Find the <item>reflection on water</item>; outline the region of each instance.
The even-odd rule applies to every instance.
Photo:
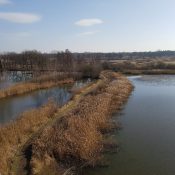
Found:
[[[80,80],[81,81],[76,81],[73,86],[72,89],[76,88],[80,88],[85,86],[86,85],[91,82],[91,80],[89,77],[88,79]]]
[[[49,99],[51,99],[59,105],[61,106],[63,105],[71,98],[72,94],[70,93],[70,89],[75,88],[80,88],[84,86],[90,82],[91,80],[87,79],[89,80],[79,81],[75,82],[75,84],[70,86],[66,85],[61,87],[56,87],[48,89],[43,90],[39,90],[31,93],[13,97],[9,97],[4,99],[0,99],[0,124],[3,124],[15,119],[17,117],[23,112],[30,109],[39,107],[48,102]],[[30,73],[12,72],[10,73],[3,73],[3,75],[1,75],[0,84],[0,89],[6,88],[7,87],[18,82],[28,80],[32,78],[32,74]]]
[[[174,137],[175,129],[175,106],[174,108],[175,100],[175,76],[159,76],[154,76],[130,77],[130,78],[134,85],[135,89],[133,93],[125,107],[119,119],[123,126],[123,129],[114,135],[120,144],[120,152],[116,154],[109,154],[105,156],[109,163],[111,165],[107,168],[99,168],[91,170],[86,171],[85,175],[155,175],[175,175],[175,141]],[[118,120],[118,117],[115,118]]]
[[[32,78],[33,74],[30,72],[26,72],[16,71],[12,72],[14,71],[10,72],[0,72],[0,89],[3,89],[8,87],[16,83],[29,80]]]
[[[69,87],[68,86],[66,87],[67,86],[60,88],[58,87],[45,90],[36,91],[29,94],[2,99],[0,101],[0,122],[1,124],[9,122],[9,121],[14,119],[20,114],[25,111],[30,109],[39,107],[46,103],[49,99],[53,99],[57,104],[62,105],[64,104],[70,99],[71,95],[68,91]]]
[[[165,86],[169,85],[172,86],[170,85],[175,85],[175,80],[174,75],[151,75],[153,76],[147,75],[143,75],[145,76],[139,76],[137,77],[136,75],[135,79],[139,80],[137,81],[142,81],[142,83],[148,84],[152,83],[151,84],[156,86],[160,84],[161,86]],[[133,79],[133,77],[130,78]]]

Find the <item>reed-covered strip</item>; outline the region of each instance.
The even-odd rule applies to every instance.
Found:
[[[123,75],[111,72],[102,72],[100,76],[101,78],[100,83],[81,99],[81,101],[74,107],[72,111],[57,119],[53,124],[46,127],[38,137],[32,140],[24,150],[25,153],[30,152],[30,156],[27,161],[28,163],[28,170],[33,174],[37,174],[42,175],[46,172],[53,173],[54,170],[59,174],[63,174],[64,170],[74,167],[79,168],[83,166],[94,166],[98,163],[101,158],[101,154],[103,150],[104,136],[103,134],[114,128],[114,124],[111,119],[112,113],[117,110],[119,110],[130,94],[132,90],[132,86],[129,80],[125,77]],[[53,169],[53,165],[55,165],[55,169]]]
[[[26,82],[18,83],[9,87],[5,89],[0,90],[0,99],[11,96],[19,95],[31,92],[37,90],[41,89],[45,89],[61,85],[66,84],[73,83],[74,81],[73,77],[67,74],[51,73],[53,74],[43,75]]]
[[[56,107],[52,102],[40,108],[25,113],[17,120],[0,129],[0,173],[4,175],[9,174],[17,175],[18,174],[22,175],[26,173],[31,174],[51,174],[55,170],[57,174],[63,174],[65,171],[70,172],[72,166],[79,167],[88,165],[95,166],[100,158],[104,147],[104,139],[103,134],[115,127],[111,120],[111,114],[118,109],[120,109],[122,105],[127,99],[132,89],[132,85],[123,75],[110,72],[102,72],[99,80],[86,86],[76,93],[70,102],[57,110]]]
[[[7,175],[11,173],[15,175],[15,174],[18,175],[17,171],[18,163],[18,159],[20,159],[21,151],[21,149],[26,143],[29,140],[39,133],[39,131],[43,129],[46,125],[53,122],[55,118],[61,116],[65,113],[67,113],[77,105],[83,96],[93,89],[98,85],[98,81],[97,83],[91,83],[77,91],[72,100],[70,101],[61,108],[59,108],[53,103],[55,102],[50,101],[45,105],[37,109],[34,109],[27,111],[20,115],[20,117],[16,120],[4,126],[0,126],[0,173],[3,175]]]
[[[15,121],[10,123],[5,126],[0,127],[0,174],[4,175],[8,174],[10,169],[12,159],[19,148],[26,141],[27,141],[30,136],[39,129],[39,128],[50,120],[51,120],[55,113],[57,109],[56,105],[52,102],[50,101],[45,105],[37,109],[30,110],[21,114],[21,116]]]

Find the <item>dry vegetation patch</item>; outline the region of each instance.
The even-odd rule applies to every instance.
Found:
[[[6,89],[0,90],[0,99],[3,98],[7,97],[12,96],[18,95],[41,89],[45,89],[60,85],[72,83],[74,82],[73,78],[69,78],[71,77],[67,74],[62,74],[57,73],[53,74],[43,75],[28,82],[19,83],[11,86],[10,87]]]
[[[103,134],[109,131],[114,128],[114,124],[111,119],[112,113],[118,109],[120,109],[123,104],[127,99],[132,89],[131,83],[123,75],[110,72],[102,72],[101,77],[102,81],[98,85],[82,98],[80,102],[76,105],[72,111],[63,116],[57,120],[51,125],[45,128],[41,134],[36,138],[31,141],[29,145],[31,154],[29,164],[29,169],[32,174],[42,174],[42,169],[47,167],[49,168],[53,162],[57,162],[57,167],[67,169],[74,167],[78,168],[86,166],[93,166],[97,165],[102,156],[102,152],[104,147],[104,138]],[[61,170],[56,174],[62,174]],[[49,156],[50,163],[47,161]]]
[[[32,110],[23,114],[21,118],[10,124],[4,127],[0,128],[0,172],[4,175],[11,173],[15,175],[20,174],[35,174],[39,175],[48,174],[68,174],[75,170],[88,166],[96,166],[102,158],[102,153],[105,147],[110,147],[104,140],[104,134],[110,131],[116,127],[111,118],[113,112],[120,109],[123,104],[127,99],[133,87],[127,78],[120,74],[107,71],[105,71],[100,74],[100,79],[96,82],[86,86],[76,93],[71,101],[58,110],[52,101],[50,103],[38,109]],[[16,161],[12,158],[16,157]],[[20,155],[15,155],[17,153]]]
[[[12,173],[13,174],[22,174],[17,172],[18,171],[18,167],[19,159],[21,158],[22,154],[21,150],[24,145],[27,144],[28,140],[29,140],[39,133],[48,124],[53,122],[56,117],[58,117],[72,109],[79,101],[83,94],[87,93],[91,88],[96,87],[97,83],[92,83],[81,89],[69,103],[65,104],[62,108],[58,108],[54,103],[55,102],[51,101],[47,104],[39,108],[24,112],[17,120],[6,125],[0,127],[0,173],[4,175]]]
[[[56,111],[56,105],[52,102],[50,101],[49,103],[43,106],[38,109],[34,109],[23,113],[17,120],[11,123],[6,125],[7,126],[0,127],[0,173],[2,173],[2,175],[8,174],[12,162],[12,158],[17,151],[24,142],[45,123],[51,119]]]

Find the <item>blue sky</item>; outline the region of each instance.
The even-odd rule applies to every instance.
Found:
[[[64,50],[67,48],[74,52],[75,51],[81,52],[88,51],[112,52],[129,51],[142,51],[165,50],[175,50],[175,0],[29,0],[0,0],[0,52],[7,51],[19,51],[35,49],[46,52],[58,50]]]

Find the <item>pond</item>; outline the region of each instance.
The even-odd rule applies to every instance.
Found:
[[[142,76],[130,77],[130,79],[135,87],[135,88],[132,94],[124,108],[120,116],[116,115],[117,116],[113,118],[122,123],[123,128],[119,132],[114,133],[113,138],[119,142],[120,148],[119,153],[113,153],[105,155],[105,159],[109,161],[109,167],[105,168],[98,168],[86,171],[85,175],[155,175],[175,175],[175,140],[174,136],[175,130],[175,76],[167,75],[161,75],[159,76]]]
[[[36,91],[28,94],[17,96],[1,99],[0,100],[0,124],[3,124],[15,119],[17,117],[23,112],[30,109],[39,107],[43,105],[48,102],[49,99],[53,99],[57,104],[62,105],[68,101],[71,97],[71,93],[69,93],[69,91],[70,87],[66,86],[62,87],[59,87],[42,90]]]
[[[39,107],[47,103],[49,99],[51,99],[60,106],[61,106],[68,102],[72,96],[72,94],[70,90],[76,88],[80,88],[91,82],[91,81],[92,80],[88,79],[86,80],[76,81],[74,84],[70,85],[66,85],[58,87],[55,87],[47,89],[39,90],[29,93],[17,96],[0,99],[0,125],[7,123],[12,120],[13,120],[20,115],[24,111]],[[17,78],[18,80],[17,82],[16,78],[16,74],[9,74],[5,76],[9,78],[4,78],[3,83],[0,82],[0,87],[6,88],[5,84],[9,86],[21,81],[25,81],[27,78],[31,79],[29,78],[31,77],[23,77],[27,75],[17,76],[22,78]]]

